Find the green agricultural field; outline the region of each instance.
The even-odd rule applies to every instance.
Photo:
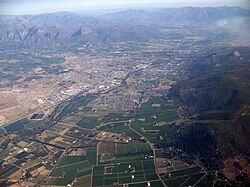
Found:
[[[132,144],[133,145],[129,145],[125,146],[126,153],[133,152],[137,152],[136,146]]]
[[[116,150],[117,154],[135,153],[146,152],[150,152],[151,150],[149,145],[147,144],[118,144]]]
[[[174,187],[179,186],[185,182],[189,177],[187,176],[183,177],[179,177],[174,179],[169,179],[164,181],[167,185],[169,187]]]
[[[156,157],[159,158],[163,158],[163,155],[161,150],[155,150]]]
[[[53,177],[59,177],[59,176],[67,178],[67,176],[73,177],[77,176],[77,172],[83,169],[86,170],[86,169],[91,170],[91,166],[89,165],[88,161],[84,160],[86,161],[82,161],[73,163],[66,165],[60,166],[55,169],[51,175]],[[75,173],[75,175],[72,174]]]
[[[103,118],[103,122],[118,121],[123,121],[131,119],[133,117],[132,115],[128,116],[126,115],[125,117],[124,113],[110,113]]]
[[[171,175],[174,177],[186,175],[194,174],[200,172],[201,168],[200,170],[200,167],[191,167],[193,168],[189,168],[181,170],[171,172]]]
[[[92,186],[94,187],[95,186],[103,186],[104,182],[104,176],[103,175],[99,175],[97,176],[93,176],[92,182]]]
[[[77,181],[72,185],[75,187],[83,187],[84,186],[89,187],[91,184],[91,175],[89,175],[87,176],[81,177],[77,179]]]
[[[94,165],[98,164],[96,163],[97,157],[97,148],[95,147],[91,148],[88,148],[87,151],[86,155],[88,160],[90,164]]]
[[[59,133],[67,128],[66,126],[60,123],[61,124],[56,124],[56,125],[49,128],[50,131],[53,131]]]
[[[130,183],[132,182],[132,176],[130,175],[131,176],[127,176],[119,175],[119,184]]]
[[[155,126],[153,125],[159,122],[151,123],[147,123],[140,121],[137,120],[131,124],[131,127],[137,131],[141,134],[152,143],[158,144],[159,143],[169,143],[173,141],[174,141],[173,137],[170,138],[168,135],[169,132],[171,127],[168,125],[163,126],[159,127],[160,126]],[[160,140],[160,135],[163,138],[161,139]]]
[[[93,182],[93,186],[103,186],[117,184],[137,183],[145,181],[155,181],[159,180],[157,174],[155,173],[155,169],[154,162],[151,158],[151,160],[137,161],[126,162],[114,164],[113,166],[108,166],[109,168],[111,167],[112,169],[109,169],[109,173],[105,173],[105,166],[94,166],[93,171],[93,176],[92,180]],[[133,168],[133,171],[129,171],[130,168]]]
[[[154,162],[154,160],[146,160],[142,161],[144,169],[145,170],[151,170],[155,169]]]
[[[104,185],[113,185],[114,183],[118,183],[118,175],[116,174],[106,174],[108,175],[104,175]]]
[[[147,180],[145,179],[145,175],[143,171],[136,171],[138,172],[133,172],[134,177],[133,182],[139,182]]]
[[[64,186],[68,186],[66,185],[71,184],[74,179],[72,178],[51,178],[49,181],[49,185],[53,185]]]
[[[147,113],[139,114],[135,117],[140,118],[145,118],[145,122],[148,123],[155,123],[163,121],[170,122],[175,121],[179,119],[178,110],[179,109],[163,110],[155,111],[152,107],[152,111]]]
[[[180,116],[178,110],[180,105],[173,102],[163,98],[159,97],[152,97],[146,102],[142,104],[140,108],[136,111],[135,121],[131,123],[131,127],[135,130],[141,134],[148,140],[152,143],[158,144],[159,143],[169,143],[172,141],[170,137],[166,136],[169,131],[169,123],[172,123],[179,120]]]
[[[153,173],[149,174],[145,174],[146,180],[146,181],[157,180],[158,180],[158,175],[156,173]]]
[[[205,174],[204,173],[201,173],[197,174],[191,175],[185,183],[182,184],[185,186],[192,186],[198,182]]]
[[[103,175],[104,173],[104,166],[94,166],[93,170],[93,174],[94,176],[99,175]]]
[[[84,156],[65,156],[62,160],[58,166],[59,167],[72,164],[79,162],[81,162],[86,160],[88,159]]]
[[[134,156],[116,157],[115,159],[110,162],[114,164],[128,162],[140,161],[145,158],[144,157],[143,155],[136,155]]]
[[[135,145],[136,147],[137,152],[143,151],[141,152],[147,151],[151,151],[151,149],[149,145],[150,144],[137,144]]]
[[[120,133],[123,132],[126,136],[130,137],[135,140],[141,139],[140,138],[140,136],[128,127],[126,123],[117,123],[113,124],[108,124],[105,126],[100,127],[98,130],[100,131],[104,131],[116,133]]]
[[[92,171],[92,167],[89,164],[87,160],[82,161],[78,162],[73,162],[72,164],[72,158],[66,158],[66,160],[62,162],[65,164],[61,164],[62,166],[57,167],[53,172],[51,175],[52,178],[50,179],[49,184],[54,185],[64,185],[64,186],[70,183],[76,178],[83,176],[85,176],[90,175]],[[66,164],[67,163],[69,164]]]
[[[102,120],[103,119],[99,117],[101,116],[86,116],[88,117],[84,117],[79,121],[77,123],[78,126],[83,128],[92,129],[101,124]]]
[[[124,144],[121,144],[117,146],[116,150],[117,154],[125,154],[126,152]]]
[[[135,171],[139,171],[143,170],[142,162],[141,161],[137,161],[137,162],[122,163],[121,162],[118,166],[118,172],[121,173],[126,171],[127,169],[128,171],[129,165],[130,165],[135,168]]]
[[[153,187],[163,187],[165,186],[161,183],[163,182],[157,181],[152,181],[154,182],[150,182],[150,186]],[[143,183],[129,184],[129,187],[143,187],[147,186],[147,182],[143,182]]]
[[[76,127],[74,127],[68,131],[65,135],[68,136],[75,138],[79,138],[84,135],[88,134],[90,131],[90,130],[78,128]]]
[[[179,104],[174,101],[173,102],[169,101],[166,99],[162,97],[151,97],[147,102],[143,103],[137,113],[140,114],[151,113],[153,111],[157,111],[155,110],[160,111],[167,110],[178,109],[179,105]],[[155,104],[159,104],[160,106],[158,107],[152,106]]]
[[[169,187],[173,187],[182,185],[183,186],[191,186],[195,184],[197,182],[205,175],[204,173],[200,173],[201,169],[200,167],[193,167],[191,168],[186,168],[179,170],[175,171],[171,171],[171,178],[166,177],[165,175],[161,175],[161,177],[164,181]],[[183,167],[183,163],[175,161],[173,161],[173,164],[182,165]],[[204,181],[205,184],[208,182]]]

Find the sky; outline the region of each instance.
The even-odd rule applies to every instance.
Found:
[[[240,6],[244,8],[249,8],[250,0],[0,0],[0,14],[13,15],[34,14],[47,13],[61,11],[85,11],[106,9],[127,8],[147,8],[172,7],[195,6],[224,6],[222,5],[231,6]]]

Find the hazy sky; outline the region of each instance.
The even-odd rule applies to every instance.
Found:
[[[223,6],[221,5],[236,6],[249,7],[250,3],[250,0],[0,0],[0,14],[36,14],[48,12],[65,11],[74,11],[102,9],[128,8],[135,7],[170,7],[193,6]]]

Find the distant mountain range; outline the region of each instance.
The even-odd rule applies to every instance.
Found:
[[[159,26],[163,27],[169,24],[210,24],[223,19],[230,19],[236,17],[250,17],[250,12],[239,7],[228,7],[204,8],[184,7],[186,8],[181,8],[161,9],[157,11],[151,12],[143,10],[128,10],[105,15],[100,17],[92,17],[66,12],[62,12],[46,14],[36,15],[10,16],[0,16],[0,22],[1,26],[0,31],[0,43],[4,42],[9,44],[13,43],[26,44],[32,44],[53,42],[76,39],[85,42],[107,42],[130,41],[143,41],[151,39],[158,36],[158,32],[157,29],[151,27]]]
[[[120,23],[137,24],[142,24],[159,25],[171,23],[209,23],[224,19],[228,19],[236,17],[250,17],[250,11],[243,9],[239,7],[230,7],[225,6],[221,7],[207,7],[203,8],[197,7],[170,8],[163,9],[153,12],[148,12],[142,9],[138,10],[129,10],[105,15],[105,18],[112,21]]]

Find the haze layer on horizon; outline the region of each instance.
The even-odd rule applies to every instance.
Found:
[[[249,8],[249,0],[205,0],[207,1],[199,0],[173,0],[169,1],[163,0],[125,0],[127,1],[121,0],[0,0],[0,14],[5,15],[14,15],[35,14],[48,13],[62,11],[82,11],[101,10],[110,9],[133,8],[148,8],[171,7],[169,8],[175,7],[192,6],[203,7],[226,6],[240,6],[244,8]]]

